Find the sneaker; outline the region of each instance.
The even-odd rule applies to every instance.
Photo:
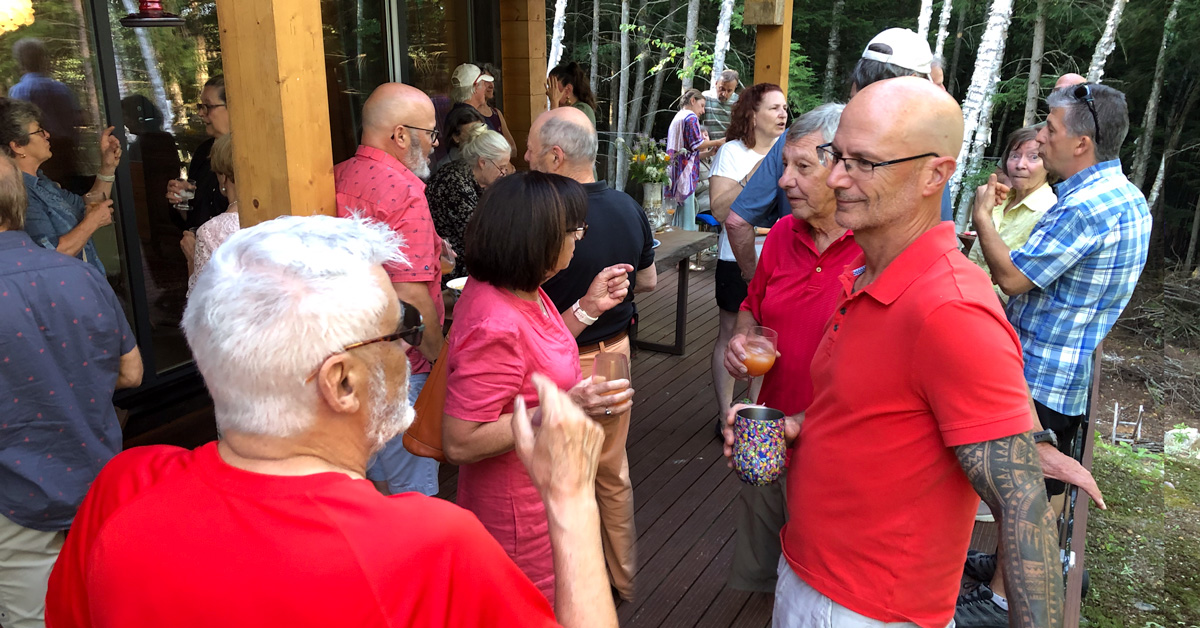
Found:
[[[996,571],[997,565],[997,554],[990,554],[976,550],[969,550],[964,566],[963,574],[973,581],[984,583],[990,583]]]
[[[992,598],[993,594],[986,584],[981,584],[971,592],[961,596],[955,610],[954,621],[955,628],[1009,628],[1008,611],[997,605]]]
[[[989,506],[984,502],[981,501],[977,510],[977,513],[975,517],[975,521],[980,522],[994,522],[995,520],[994,516],[990,510]]]

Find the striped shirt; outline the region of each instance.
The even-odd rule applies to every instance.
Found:
[[[704,127],[708,132],[710,141],[724,138],[731,119],[731,111],[738,99],[738,93],[731,94],[728,100],[723,103],[711,92],[706,92],[704,96],[706,101],[703,123]]]
[[[1008,318],[1021,339],[1025,361],[1025,375],[1033,398],[1055,411],[1071,416],[1084,414],[1092,371],[1092,353],[1106,336],[1129,301],[1147,258],[1152,219],[1142,192],[1124,177],[1119,160],[1110,160],[1085,169],[1058,185],[1058,203],[1042,217],[1024,245],[1010,254],[1014,264],[1036,287],[1011,299],[1006,307]]]

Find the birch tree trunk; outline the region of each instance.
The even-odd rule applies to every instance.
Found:
[[[646,34],[642,27],[644,26],[648,0],[641,0],[638,11],[634,19],[634,24],[638,27],[637,34],[643,39],[635,44],[637,52],[634,73],[632,79],[635,83],[634,90],[630,106],[630,114],[627,119],[627,126],[622,127],[622,131],[628,137],[635,134],[641,118],[641,113],[645,94],[647,53]]]
[[[1103,77],[1106,60],[1115,47],[1117,30],[1127,0],[1114,0],[1112,8],[1107,19],[1104,31],[1096,46],[1087,75],[1088,83],[1099,83]]]
[[[934,53],[937,57],[943,57],[945,41],[948,35],[948,26],[950,21],[952,8],[952,0],[944,0],[939,19],[939,26]],[[964,2],[967,0],[959,0]]]
[[[1040,99],[1040,81],[1042,61],[1044,53],[1044,44],[1046,23],[1045,10],[1045,0],[1037,0],[1034,30],[1034,37],[1031,54],[1029,75],[1023,120],[1023,126],[1028,126],[1034,123],[1038,108],[1038,103]]]
[[[645,115],[642,121],[642,135],[651,136],[664,82],[666,77],[666,65],[669,60],[669,53],[664,49],[660,51],[658,60],[655,66],[656,70],[653,84]],[[667,41],[673,32],[674,16],[678,8],[678,0],[670,0],[667,15],[664,21],[662,39]]]
[[[599,48],[598,44],[600,37],[600,0],[593,0],[593,20],[591,46],[590,77],[590,86],[593,94],[599,93]]]
[[[1142,130],[1138,140],[1134,155],[1131,182],[1140,189],[1144,183],[1152,149],[1154,131],[1157,119],[1157,111],[1161,95],[1164,77],[1167,47],[1178,15],[1179,0],[1172,0],[1164,26],[1163,38],[1158,53],[1154,78],[1152,89],[1142,123]]]
[[[617,139],[619,135],[618,117],[616,111],[620,96],[619,83],[619,68],[615,68],[610,78],[609,122],[610,140],[608,149],[607,170],[607,180],[610,184],[616,181],[618,153],[620,149]]]
[[[630,0],[621,0],[620,19],[620,58],[618,103],[616,133],[616,140],[621,143],[617,148],[616,178],[612,183],[617,190],[624,190],[628,166],[628,153],[625,149],[625,137],[624,133],[628,126],[629,102],[630,62],[630,33],[624,26],[629,23],[630,13]]]
[[[1184,275],[1186,276],[1190,273],[1195,256],[1197,245],[1197,241],[1200,236],[1200,197],[1198,197],[1194,214],[1188,247],[1184,264]]]
[[[833,13],[831,23],[831,28],[828,45],[829,49],[822,92],[824,101],[829,102],[833,100],[837,75],[837,68],[840,52],[840,30],[845,0],[835,0],[833,7]]]
[[[950,67],[944,78],[944,83],[949,94],[957,97],[958,90],[957,71],[960,58],[963,36],[965,28],[964,23],[967,16],[968,0],[960,0],[958,16],[956,26],[956,35]]]
[[[964,174],[977,166],[990,139],[990,125],[992,102],[1004,55],[1007,32],[1011,19],[1013,0],[993,0],[976,59],[976,63],[963,106],[964,126],[964,137],[958,160],[958,166],[950,182],[951,198],[958,198]],[[963,195],[957,220],[961,231],[966,225],[971,213],[960,209],[968,204],[969,193]]]
[[[932,0],[921,0],[919,12],[917,34],[923,39],[928,40],[929,29],[932,13]]]
[[[725,57],[730,44],[730,26],[735,0],[722,0],[714,45],[714,56],[710,84],[715,90],[720,73],[725,69]]]
[[[688,8],[683,57],[681,93],[693,87],[696,44],[699,18],[699,0],[688,0]]]
[[[165,120],[175,121],[173,106],[167,96],[164,82],[159,71],[159,63],[148,34],[144,28],[133,29],[147,72],[147,77],[153,93],[153,99],[160,108]],[[138,4],[133,0],[123,0],[123,7],[130,13],[138,13]]]
[[[547,70],[547,76],[549,75],[549,71],[559,64],[563,51],[563,41],[565,33],[565,16],[567,4],[567,0],[556,0],[555,3],[552,27],[551,46],[548,59]]]

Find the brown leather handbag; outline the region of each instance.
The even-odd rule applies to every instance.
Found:
[[[403,444],[406,450],[417,456],[431,458],[444,463],[446,459],[442,447],[442,433],[444,406],[447,389],[447,354],[449,343],[445,341],[422,390],[414,404],[415,419],[403,436]]]

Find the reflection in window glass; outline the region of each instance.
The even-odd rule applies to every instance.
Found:
[[[335,163],[349,159],[355,152],[361,132],[360,116],[363,103],[377,86],[389,80],[388,53],[385,31],[384,0],[322,0],[321,4],[331,125],[333,155]]]

